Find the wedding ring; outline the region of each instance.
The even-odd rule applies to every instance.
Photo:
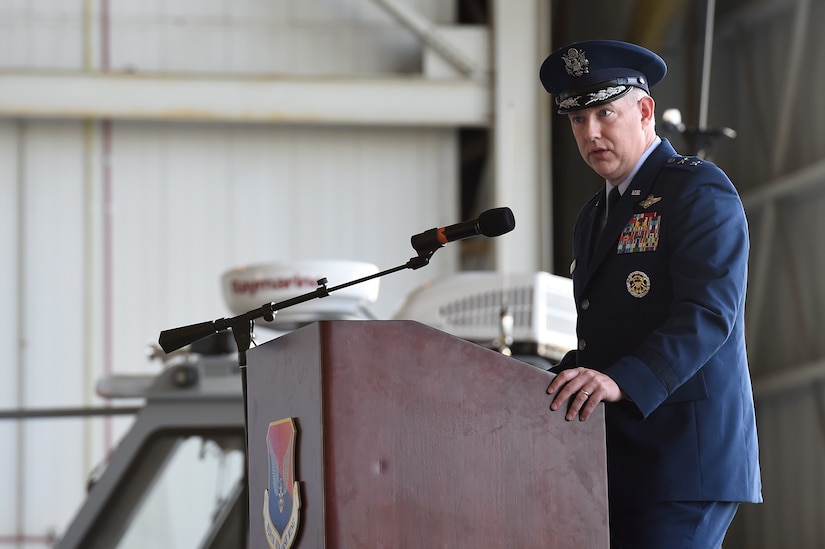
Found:
[[[580,392],[582,392],[584,394],[588,397],[590,396],[590,393],[583,389],[581,389]]]

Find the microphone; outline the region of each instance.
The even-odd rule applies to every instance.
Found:
[[[491,237],[499,236],[513,230],[516,225],[512,211],[507,206],[488,210],[480,214],[478,218],[443,227],[431,229],[415,235],[411,237],[411,243],[413,247],[420,255],[433,252],[447,243],[450,242],[480,235]]]

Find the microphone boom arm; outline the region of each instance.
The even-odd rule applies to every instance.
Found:
[[[158,343],[165,353],[169,353],[214,334],[231,330],[238,349],[239,366],[246,367],[246,352],[250,348],[253,325],[256,319],[262,318],[268,322],[274,320],[274,316],[280,310],[306,302],[316,298],[323,298],[335,291],[365,282],[379,277],[406,269],[416,270],[427,265],[435,250],[428,250],[412,258],[406,263],[386,270],[335,286],[327,288],[327,278],[318,279],[318,287],[313,291],[279,302],[267,303],[258,308],[234,317],[218,319],[161,331]]]
[[[255,319],[262,318],[268,321],[274,320],[274,316],[279,310],[317,298],[322,298],[337,290],[405,269],[418,269],[427,265],[435,252],[443,243],[438,246],[418,247],[413,241],[413,247],[419,255],[408,260],[405,264],[329,288],[326,277],[318,280],[318,287],[313,291],[276,303],[267,303],[258,308],[228,319],[220,318],[210,322],[205,322],[162,331],[158,343],[165,353],[169,353],[201,339],[231,329],[238,349],[238,362],[241,370],[244,410],[244,426],[247,455],[249,446],[249,413],[247,387],[246,355],[252,340],[252,331]],[[484,219],[480,216],[479,221],[490,218],[489,226],[481,227],[478,233],[487,236],[497,236],[512,229],[515,225],[508,207],[499,213],[483,214]],[[244,485],[248,485],[249,475],[249,455],[244,461]]]

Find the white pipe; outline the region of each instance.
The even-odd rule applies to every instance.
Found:
[[[102,369],[105,376],[114,372],[114,337],[116,317],[114,310],[114,190],[112,175],[112,155],[113,137],[112,120],[104,118],[101,122],[101,159],[102,229],[103,297],[103,360]],[[110,69],[110,32],[111,28],[110,13],[110,0],[101,0],[100,28],[101,36],[101,72],[108,73]],[[115,446],[113,418],[105,418],[104,423],[104,445],[105,455],[110,455]]]
[[[707,5],[704,44],[704,48],[700,100],[699,117],[698,126],[700,131],[707,130],[708,112],[708,103],[710,79],[712,55],[715,11],[715,0],[708,0]]]
[[[26,155],[27,121],[20,121],[17,125],[16,140],[17,144],[16,159],[17,170],[16,175],[17,207],[17,248],[16,252],[17,278],[16,324],[17,330],[16,369],[16,391],[19,408],[26,407],[25,397],[26,393],[26,376],[27,368],[25,351],[26,345],[26,283],[27,279],[26,266],[26,221],[25,217],[26,207],[25,192],[27,175],[26,170]],[[16,447],[17,470],[15,483],[16,509],[16,532],[23,532],[26,524],[24,513],[26,507],[26,465],[30,462],[26,458],[26,430],[23,422],[17,422],[17,436]]]
[[[93,167],[94,145],[94,122],[86,119],[83,126],[83,177],[84,181],[83,258],[83,359],[83,403],[90,406],[94,395],[94,347],[97,339],[94,335],[94,308],[95,280],[94,227],[92,206],[95,202]],[[83,15],[83,50],[84,68],[89,72],[94,69],[92,50],[92,27],[94,19],[94,11],[93,0],[84,0]],[[89,472],[93,467],[93,433],[91,421],[84,421],[82,449],[84,469]]]

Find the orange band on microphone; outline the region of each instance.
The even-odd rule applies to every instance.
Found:
[[[445,231],[445,227],[442,227],[437,229],[437,239],[440,244],[445,245],[448,243],[447,236],[446,238]]]

